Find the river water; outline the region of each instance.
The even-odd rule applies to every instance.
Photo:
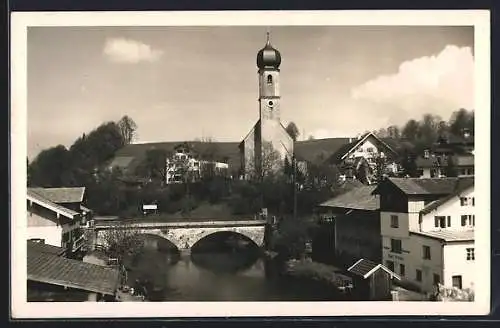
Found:
[[[276,264],[265,259],[254,249],[217,249],[206,247],[199,249],[193,249],[191,255],[181,256],[170,250],[146,249],[129,266],[129,283],[138,278],[142,281],[147,281],[148,299],[152,301],[328,301],[339,300],[341,296],[333,287],[323,285],[318,282],[287,277],[280,274]]]

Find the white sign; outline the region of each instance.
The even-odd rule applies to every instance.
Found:
[[[155,204],[151,204],[153,205],[143,205],[143,210],[157,210],[157,205]]]

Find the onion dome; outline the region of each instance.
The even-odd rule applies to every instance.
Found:
[[[257,65],[259,69],[269,68],[273,68],[278,69],[281,63],[281,57],[280,53],[277,49],[273,48],[270,42],[269,37],[269,33],[267,33],[267,41],[265,47],[260,50],[257,55]]]

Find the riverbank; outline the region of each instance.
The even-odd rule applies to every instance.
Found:
[[[299,260],[293,259],[286,262],[284,268],[284,274],[292,277],[309,279],[321,282],[341,290],[352,288],[352,279],[342,273],[344,270],[334,266],[312,261],[313,260],[307,259]]]

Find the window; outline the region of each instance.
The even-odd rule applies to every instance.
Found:
[[[398,239],[391,239],[391,252],[398,253],[402,253],[402,241]]]
[[[457,288],[462,289],[462,276],[458,275],[456,276],[452,276],[452,286]]]
[[[475,216],[473,215],[461,215],[461,226],[463,227],[468,225],[469,226],[475,226]]]
[[[268,75],[267,78],[267,82],[268,84],[272,84],[273,83],[272,79],[273,81],[272,75]]]
[[[416,280],[420,282],[422,281],[422,271],[418,269],[416,271]]]
[[[431,248],[429,246],[425,246],[424,244],[423,249],[423,259],[431,259]]]
[[[433,281],[436,286],[439,283],[441,283],[440,275],[436,274],[434,274],[433,277]]]
[[[475,199],[476,198],[472,197],[472,206],[475,206]]]
[[[374,152],[374,148],[372,147],[368,147],[367,150],[368,153],[373,153]]]
[[[465,215],[461,215],[461,226],[466,226],[467,224],[467,217],[469,216]]]
[[[460,202],[461,206],[467,206],[468,204],[467,200],[469,200],[465,197],[460,197]]]
[[[446,226],[446,220],[445,222],[446,217],[444,216],[435,216],[435,227],[438,228],[445,228]]]
[[[404,264],[400,264],[400,275],[403,276],[405,275],[405,266]]]
[[[473,248],[467,248],[466,251],[466,259],[469,260],[475,260],[475,249]]]
[[[396,215],[391,215],[391,228],[397,228],[399,227],[398,216]]]
[[[388,261],[390,260],[386,261],[387,268],[392,271],[394,271],[394,262],[392,261]]]

